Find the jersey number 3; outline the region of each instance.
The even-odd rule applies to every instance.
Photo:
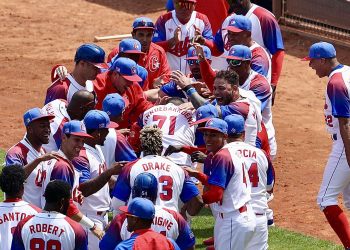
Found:
[[[153,121],[159,121],[158,125],[157,125],[161,130],[167,118],[167,116],[159,115],[154,115],[153,117]],[[170,123],[168,131],[168,135],[174,135],[176,122],[176,116],[170,116]]]
[[[172,199],[173,189],[172,191],[173,185],[173,180],[171,176],[169,176],[163,175],[159,177],[159,185],[160,183],[162,187],[162,191],[160,194],[160,199],[164,201],[168,201]]]

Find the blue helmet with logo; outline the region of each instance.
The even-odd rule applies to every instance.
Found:
[[[157,178],[153,175],[149,173],[141,173],[135,178],[134,185],[132,189],[132,197],[133,199],[137,197],[146,198],[152,200],[150,201],[154,201],[157,199],[158,193],[158,183]]]

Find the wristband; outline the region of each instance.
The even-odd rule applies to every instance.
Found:
[[[84,215],[83,216],[79,223],[85,227],[90,229],[94,229],[93,228],[95,225],[95,223],[90,219]]]
[[[186,90],[186,94],[189,96],[190,96],[195,93],[197,92],[195,88],[191,87],[190,89]]]
[[[188,90],[191,88],[193,88],[193,86],[191,85],[187,85],[189,86],[184,87],[182,90],[186,92]]]

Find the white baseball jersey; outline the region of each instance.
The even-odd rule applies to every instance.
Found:
[[[224,192],[223,197],[221,202],[212,204],[211,208],[220,213],[229,213],[238,210],[246,204],[251,200],[251,185],[248,177],[248,173],[244,163],[243,159],[237,156],[236,151],[229,146],[225,145],[222,149],[215,154],[211,161],[211,166],[210,171],[211,171],[208,182],[209,184],[218,186],[223,188]]]
[[[258,214],[265,214],[266,210],[268,207],[267,203],[266,192],[272,190],[274,183],[274,173],[272,165],[262,150],[243,142],[231,142],[224,147],[230,148],[234,154],[242,160],[246,168],[249,178],[251,185],[251,202],[254,212]]]
[[[131,196],[131,189],[134,184],[135,178],[141,173],[147,172],[152,174],[158,179],[158,197],[156,203],[157,205],[177,211],[179,211],[178,202],[179,204],[179,197],[183,203],[185,203],[199,194],[198,189],[193,182],[189,180],[188,176],[182,168],[164,157],[153,155],[149,155],[130,163],[124,167],[120,175],[119,175],[113,191],[113,196],[118,199],[124,202],[127,202]]]
[[[211,27],[208,18],[203,14],[193,11],[190,20],[185,24],[181,23],[176,16],[175,10],[174,10],[159,17],[156,23],[156,28],[153,40],[153,42],[159,42],[166,41],[174,37],[174,32],[179,25],[181,28],[180,38],[180,42],[173,47],[174,48],[169,48],[166,52],[167,57],[171,70],[179,70],[186,74],[190,72],[189,68],[185,59],[187,55],[188,49],[190,46],[191,41],[195,36],[197,28],[202,36],[207,39],[213,39]]]
[[[72,191],[72,198],[76,205],[82,205],[83,201],[83,197],[81,193],[78,189],[79,184],[80,172],[77,171],[72,164],[66,157],[62,151],[57,152],[65,159],[59,158],[58,160],[54,159],[47,161],[43,164],[42,170],[43,174],[42,186],[41,197],[41,207],[43,208],[45,205],[45,198],[43,195],[45,191],[46,187],[50,181],[55,180],[60,180],[65,181],[71,185]]]
[[[28,217],[28,216],[36,214],[42,210],[20,199],[12,200],[8,199],[3,202],[0,202],[0,235],[1,249],[6,250],[10,250],[11,248],[12,236],[18,223],[22,220]]]
[[[25,136],[21,141],[9,149],[5,157],[5,162],[6,166],[16,164],[24,166],[30,163],[37,158],[41,156],[46,153],[42,147],[39,151],[35,150]],[[42,163],[40,163],[30,174],[26,180],[24,184],[24,189],[23,200],[38,207],[41,207],[41,198],[37,193],[41,193],[41,189],[42,167]]]
[[[57,212],[48,212],[44,211],[19,222],[14,234],[12,244],[12,249],[20,250],[25,249],[31,250],[34,249],[47,249],[82,250],[87,249],[87,237],[85,232],[79,224],[64,215]]]
[[[45,105],[42,109],[46,114],[54,115],[56,117],[50,122],[50,126],[51,132],[49,142],[48,144],[43,145],[43,147],[46,151],[47,152],[57,151],[60,147],[62,139],[62,130],[65,123],[71,120],[67,112],[67,101],[65,101],[61,99],[57,99]]]
[[[83,183],[97,177],[103,173],[107,169],[103,154],[100,147],[96,144],[95,148],[88,145],[84,143],[84,148],[82,148],[80,152],[79,157],[75,157],[72,162],[76,171],[77,169],[80,173],[79,183]],[[107,182],[100,190],[93,194],[89,196],[84,198],[84,202],[79,208],[83,213],[87,213],[91,212],[96,214],[97,211],[104,212],[108,211],[110,207],[110,203],[109,186]]]
[[[192,112],[188,111],[180,110],[179,107],[171,103],[165,105],[161,105],[155,106],[144,112],[142,120],[144,126],[148,126],[157,125],[162,131],[163,153],[169,145],[184,145],[194,146],[195,134],[194,126],[189,126],[195,119]],[[189,155],[182,152],[173,154],[168,157],[169,159],[177,164],[191,166],[192,163]]]

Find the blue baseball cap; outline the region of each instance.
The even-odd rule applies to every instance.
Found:
[[[325,42],[319,42],[312,45],[309,50],[309,56],[302,59],[302,60],[306,61],[310,61],[312,59],[331,58],[337,57],[336,56],[336,51],[333,45],[329,43]]]
[[[111,122],[109,117],[107,113],[103,111],[97,110],[90,110],[85,116],[83,121],[87,129],[93,129],[112,128],[117,128],[118,126],[118,124],[114,122]]]
[[[135,29],[150,29],[154,30],[155,28],[155,26],[153,22],[150,18],[146,17],[139,17],[135,19],[132,26],[134,30]]]
[[[228,135],[230,135],[244,132],[245,131],[244,124],[245,126],[245,122],[243,116],[237,114],[233,114],[225,117],[224,121],[227,123],[228,127]]]
[[[251,60],[252,56],[251,49],[250,51],[249,47],[242,45],[235,45],[231,47],[229,51],[228,56],[223,56],[224,58],[238,60],[244,61],[248,61]]]
[[[43,118],[50,120],[54,118],[56,116],[47,114],[44,111],[39,108],[33,108],[31,109],[30,109],[23,115],[24,125],[27,126],[32,122],[39,119],[45,119]]]
[[[223,120],[218,118],[211,118],[206,122],[205,126],[197,129],[199,131],[214,131],[222,133],[227,135],[228,127],[227,123]]]
[[[62,133],[67,134],[83,137],[93,138],[86,132],[86,128],[83,122],[78,120],[72,120],[70,121],[65,123],[62,130]]]
[[[112,94],[108,94],[103,101],[102,105],[104,113],[105,112],[106,112],[108,116],[118,116],[122,114],[125,108],[125,102],[122,96],[121,97],[118,93],[114,93]]]
[[[218,112],[215,106],[211,104],[207,104],[200,107],[196,110],[196,121],[192,123],[191,122],[191,126],[205,122],[212,118],[216,118],[219,116],[218,113]]]
[[[198,59],[198,58],[195,47],[194,48],[193,46],[188,49],[187,58],[184,60],[194,60]],[[210,60],[211,58],[211,53],[210,49],[206,46],[202,45],[203,50],[205,58]]]
[[[112,64],[109,69],[110,71],[114,71],[120,73],[123,78],[129,81],[134,81],[138,82],[142,81],[142,78],[139,77],[137,73],[137,63],[132,60],[128,58],[121,57],[113,61]]]
[[[119,52],[121,52],[131,54],[144,54],[141,50],[141,44],[138,40],[130,38],[126,38],[128,39],[123,39],[119,44]]]
[[[230,20],[228,26],[223,30],[226,30],[234,32],[249,31],[251,32],[252,28],[252,23],[250,19],[245,16],[241,15],[234,15]]]
[[[154,220],[153,219],[155,215],[155,208],[153,203],[149,200],[145,198],[142,198],[139,197],[135,198],[126,206],[119,207],[119,210],[126,213],[128,215],[138,217],[143,219],[152,220]]]
[[[94,65],[95,67],[103,69],[104,68],[108,68],[108,66],[105,62],[105,54],[104,50],[100,47],[94,44],[83,44],[78,48],[76,52],[74,61],[76,62],[81,61],[81,60],[86,61]]]

